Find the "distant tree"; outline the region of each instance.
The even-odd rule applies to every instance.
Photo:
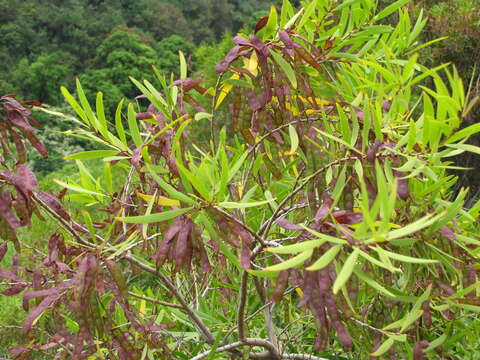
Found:
[[[178,73],[178,51],[182,51],[186,56],[192,55],[194,51],[194,47],[193,43],[189,42],[184,38],[178,35],[172,35],[159,42],[158,46],[158,51],[159,55],[158,66],[160,70],[167,74],[174,72],[174,73]]]
[[[134,97],[137,92],[129,80],[129,76],[140,78],[144,78],[152,73],[152,65],[158,65],[159,55],[155,49],[147,42],[146,38],[141,37],[135,30],[124,27],[116,28],[101,44],[96,51],[96,56],[92,65],[81,78],[85,83],[96,84],[95,88],[100,91],[104,92],[107,98],[114,99],[125,97]],[[106,102],[106,106],[111,110],[114,108],[114,104]],[[94,92],[87,88],[87,94],[92,97]]]
[[[26,58],[21,60],[17,69],[12,75],[18,85],[23,95],[27,97],[35,98],[42,102],[56,104],[61,102],[61,96],[58,92],[60,85],[67,84],[73,79],[72,75],[75,62],[75,58],[67,52],[63,51],[58,51],[41,55],[30,64]]]
[[[142,21],[140,25],[135,25],[149,32],[153,37],[157,41],[161,40],[175,34],[179,35],[190,41],[193,39],[193,28],[183,14],[181,9],[170,2],[155,0],[148,0],[147,5],[143,12]]]
[[[183,10],[186,17],[190,21],[192,29],[195,29],[194,35],[194,40],[198,43],[208,40],[219,40],[225,31],[233,30],[232,15],[235,7],[227,0],[186,0],[181,3],[183,3]]]

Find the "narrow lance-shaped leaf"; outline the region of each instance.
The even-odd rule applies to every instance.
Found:
[[[332,290],[334,294],[337,294],[339,290],[343,287],[350,277],[354,269],[358,256],[358,252],[355,247],[352,253],[348,257],[339,273],[338,274],[333,286]]]
[[[117,219],[123,222],[136,224],[155,223],[165,221],[172,219],[191,211],[194,207],[188,207],[190,208],[185,208],[173,210],[165,211],[164,212],[147,215],[140,216],[122,217],[117,217]]]
[[[335,258],[343,246],[344,245],[334,245],[329,249],[316,261],[310,266],[306,270],[313,271],[319,270],[329,265],[331,261]]]
[[[372,353],[371,352],[371,356],[375,357],[379,357],[386,353],[393,345],[395,341],[392,337],[388,337],[386,341],[382,343],[378,349]]]
[[[294,89],[297,89],[298,84],[297,83],[297,78],[296,80],[295,72],[290,64],[279,54],[273,51],[271,53],[275,61],[280,67],[285,74],[292,85]]]
[[[325,243],[325,240],[309,240],[300,243],[272,248],[266,248],[265,250],[273,253],[280,254],[292,254],[302,252],[320,247],[321,245]]]
[[[270,266],[264,269],[266,271],[280,271],[284,270],[301,265],[302,264],[312,255],[313,251],[312,249],[309,249],[290,259],[283,262],[282,263]]]

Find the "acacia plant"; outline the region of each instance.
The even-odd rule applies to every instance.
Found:
[[[479,238],[477,222],[480,204],[464,209],[465,188],[453,198],[451,189],[457,179],[447,171],[454,167],[449,158],[466,151],[480,153],[480,148],[464,143],[479,130],[479,124],[458,129],[474,103],[453,66],[443,65],[430,70],[416,61],[423,46],[416,41],[426,22],[423,14],[412,20],[400,0],[378,11],[375,0],[308,1],[298,10],[285,0],[280,12],[273,6],[268,17],[259,21],[252,35],[240,34],[233,39],[234,46],[216,67],[219,77],[216,88],[203,88],[201,78],[188,77],[186,61],[180,52],[180,78],[169,81],[157,71],[158,85],[132,79],[141,94],[126,106],[122,99],[112,120],[104,113],[102,93],[98,93],[95,106],[89,104],[78,81],[75,98],[65,87],[61,91],[78,116],[78,127],[68,133],[98,143],[98,149],[67,156],[78,164],[78,182],[57,181],[65,189],[59,195],[40,192],[33,174],[21,162],[2,160],[1,236],[13,240],[16,228],[27,224],[31,215],[52,217],[58,226],[45,247],[47,252],[26,269],[15,259],[11,270],[0,270],[0,276],[10,284],[4,295],[23,294],[23,307],[28,313],[23,327],[29,341],[11,351],[22,359],[32,351],[47,351],[58,359],[327,359],[381,357],[414,359],[463,357],[478,345],[478,338],[468,338],[469,330],[477,327]],[[11,151],[8,141],[13,138],[21,159],[23,142],[14,125],[41,151],[29,126],[28,111],[11,98],[2,98],[1,138],[4,152]],[[104,176],[93,176],[87,162],[102,159]],[[396,12],[398,25],[381,25],[382,20]],[[200,127],[210,128],[208,140],[196,137]],[[424,79],[433,84],[432,88],[423,87]]]

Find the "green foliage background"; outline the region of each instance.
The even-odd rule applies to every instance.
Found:
[[[0,0],[0,93],[17,93],[20,97],[38,99],[66,113],[64,101],[59,91],[60,84],[72,89],[76,77],[80,78],[90,98],[96,90],[105,93],[106,106],[111,112],[121,97],[134,98],[138,93],[127,77],[146,78],[152,77],[151,66],[155,66],[165,73],[176,72],[179,49],[185,53],[194,70],[209,69],[202,74],[212,86],[216,77],[213,67],[231,46],[230,37],[244,26],[252,28],[259,17],[268,14],[268,7],[274,1],[262,0],[172,0],[168,1],[150,0],[129,1],[121,0],[48,0],[44,1]],[[480,4],[478,0],[453,1],[417,1],[417,5],[426,6],[430,20],[424,37],[426,42],[445,35],[450,38],[433,45],[423,53],[422,62],[430,66],[451,61],[457,65],[460,74],[467,80],[474,75],[474,68],[480,52]],[[63,178],[71,172],[72,167],[63,168],[65,163],[59,160],[63,155],[88,149],[88,144],[72,137],[67,139],[59,132],[69,129],[69,123],[46,113],[36,113],[36,117],[45,126],[41,136],[50,149],[50,160],[32,158],[32,166],[35,171],[48,175],[42,181],[42,188],[52,183],[53,178]],[[11,323],[13,314],[8,309],[19,304],[13,298],[1,297],[0,309],[0,322]],[[36,222],[31,231],[39,234],[32,244],[44,242],[45,223]],[[465,319],[465,335],[474,339],[478,323],[471,319]],[[11,346],[15,332],[2,330],[1,339]],[[462,162],[478,167],[478,157],[470,156]],[[463,184],[479,184],[474,176],[467,176]],[[473,111],[469,123],[478,122],[478,111]],[[381,8],[394,1],[381,0]],[[12,260],[9,254],[2,262],[8,263]]]

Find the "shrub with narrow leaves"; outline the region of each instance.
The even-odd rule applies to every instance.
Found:
[[[479,148],[464,142],[480,128],[474,125],[459,129],[473,103],[454,67],[443,65],[431,70],[416,62],[422,46],[416,40],[425,24],[424,15],[412,20],[404,6],[408,1],[399,0],[383,9],[376,9],[376,1],[308,1],[298,10],[285,0],[280,12],[273,6],[268,17],[259,21],[253,35],[237,34],[230,51],[216,67],[219,78],[216,88],[204,88],[202,79],[188,77],[186,60],[180,52],[180,77],[169,82],[157,72],[158,84],[131,79],[149,106],[120,102],[113,120],[105,114],[102,93],[98,93],[95,106],[89,104],[78,81],[76,100],[65,87],[61,91],[78,116],[79,128],[71,133],[99,144],[99,149],[68,155],[79,166],[78,183],[56,181],[66,189],[58,196],[42,193],[32,184],[18,188],[41,214],[55,218],[59,227],[49,241],[48,252],[31,272],[15,263],[11,271],[1,270],[0,275],[14,285],[9,294],[22,292],[27,315],[23,329],[33,337],[37,328],[47,333],[13,352],[20,357],[32,350],[56,352],[56,358],[185,359],[199,360],[204,358],[301,359],[339,358],[343,355],[418,359],[455,356],[476,343],[461,336],[467,332],[458,319],[474,322],[478,310],[478,220],[480,204],[464,209],[465,188],[452,200],[451,189],[457,179],[448,173],[451,157],[464,152],[480,152]],[[86,163],[97,158],[104,161],[104,177],[94,178]],[[70,214],[61,206],[64,199],[80,203],[81,216]],[[196,124],[211,128],[209,140],[195,138]],[[396,12],[399,20],[395,27],[378,23]],[[27,171],[19,165],[16,172],[3,178],[16,187],[11,178]],[[20,221],[9,202],[3,202],[11,212],[8,222]],[[220,107],[230,114],[228,119],[219,119]],[[105,216],[92,216],[88,209],[99,209]],[[433,88],[422,85],[429,78]]]

